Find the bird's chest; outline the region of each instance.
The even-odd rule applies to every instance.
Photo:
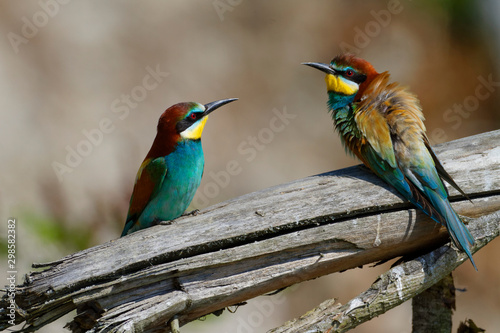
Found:
[[[196,191],[200,184],[203,172],[204,162],[203,152],[201,146],[201,142],[197,141],[180,142],[175,150],[165,157],[166,169],[166,173],[160,188],[155,192],[154,196],[148,204],[141,215],[141,219],[149,223],[149,221],[170,220],[174,219],[181,215],[188,207],[194,196]]]
[[[357,141],[361,139],[361,135],[357,126],[354,115],[354,111],[350,104],[342,108],[338,109],[333,112],[333,118],[335,126],[337,130],[341,136],[344,142],[344,144],[348,145],[353,143],[353,141]]]
[[[150,204],[157,219],[168,220],[178,217],[186,210],[192,200],[201,181],[204,165],[204,159],[201,144],[199,140],[194,142],[189,142],[185,144],[179,144],[176,150],[164,158],[167,165],[167,172],[161,188],[154,201]]]
[[[190,141],[184,144],[179,144],[177,149],[166,157],[167,170],[166,181],[164,185],[169,187],[171,191],[175,191],[180,195],[190,194],[196,190],[200,183],[203,172],[204,164],[204,158],[200,140],[196,141]]]

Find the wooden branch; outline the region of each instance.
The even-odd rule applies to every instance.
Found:
[[[338,304],[334,299],[325,301],[316,308],[299,318],[286,323],[280,327],[269,331],[268,333],[318,333],[333,330],[337,333],[345,332],[371,319],[380,315],[393,308],[418,295],[450,274],[454,269],[467,260],[467,256],[446,244],[431,252],[396,266],[380,276],[368,289],[357,296],[344,305]],[[495,212],[470,221],[469,227],[476,240],[475,252],[500,235],[500,208]],[[500,195],[496,195],[495,201],[500,204]]]
[[[17,313],[16,323],[26,322],[28,330],[35,330],[76,308],[78,313],[69,326],[72,331],[113,332],[166,332],[168,321],[177,316],[181,325],[222,308],[286,286],[327,274],[390,258],[438,247],[448,242],[447,231],[413,208],[364,167],[357,166],[299,180],[253,193],[209,207],[197,215],[179,218],[169,225],[153,227],[68,256],[53,263],[46,264],[47,270],[40,272],[31,272],[16,294]],[[436,147],[437,154],[456,181],[473,200],[474,204],[460,198],[454,189],[449,189],[459,213],[473,217],[485,216],[500,211],[500,130],[455,141]],[[474,236],[481,236],[477,231],[487,227],[489,232],[498,232],[498,218],[496,228],[478,218],[472,232]],[[9,318],[0,310],[0,329],[7,328]],[[0,304],[4,310],[8,301],[4,296]]]

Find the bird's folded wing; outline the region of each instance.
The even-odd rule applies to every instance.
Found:
[[[391,121],[387,117],[395,116],[403,111],[400,105],[391,104],[391,100],[386,100],[375,98],[378,101],[374,103],[363,103],[356,116],[356,120],[358,127],[367,143],[363,146],[361,154],[364,158],[364,162],[385,181],[394,187],[400,194],[425,212],[438,222],[442,223],[442,219],[429,201],[425,194],[426,190],[425,188],[439,191],[446,191],[436,172],[432,170],[433,165],[431,155],[427,154],[430,163],[429,168],[421,167],[416,156],[416,165],[412,165],[402,166],[398,160],[401,157],[397,150],[393,141],[393,137],[397,139],[398,134],[396,128],[390,128],[389,124]],[[410,113],[407,117],[414,117]]]
[[[450,175],[449,175],[440,162],[437,158],[432,148],[429,143],[427,138],[425,138],[425,144],[429,152],[432,157],[436,167],[436,169],[440,177],[453,187],[465,197],[470,200],[470,199],[464,191],[458,186]]]
[[[142,164],[137,174],[133,191],[130,202],[130,205],[127,217],[127,221],[136,220],[140,215],[150,200],[154,197],[161,187],[167,173],[167,165],[164,157],[160,157],[153,159],[146,159]]]

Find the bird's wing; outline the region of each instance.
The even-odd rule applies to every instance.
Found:
[[[135,183],[130,202],[129,210],[127,216],[127,223],[137,220],[148,203],[156,194],[161,187],[167,173],[167,167],[165,159],[166,158],[161,157],[153,159],[147,159],[141,164],[136,177]]]
[[[412,189],[403,172],[397,163],[389,127],[385,119],[376,109],[372,109],[369,113],[373,115],[365,117],[358,117],[356,121],[366,144],[362,145],[360,155],[363,162],[380,177],[401,193],[406,199],[410,199],[414,195]]]
[[[361,133],[362,139],[361,151],[358,155],[367,166],[371,169],[379,176],[398,190],[407,199],[413,194],[408,183],[407,183],[404,175],[397,163],[389,125],[385,117],[388,105],[384,103],[376,103],[370,102],[360,104],[355,112],[355,118],[356,124]]]
[[[394,106],[389,97],[386,91],[387,83],[389,79],[389,74],[385,72],[375,78],[366,91],[365,98],[357,104],[354,111],[356,124],[364,140],[366,140],[377,155],[393,169],[397,168],[397,163],[391,136],[391,131],[386,116]],[[385,168],[382,164],[379,168]]]
[[[434,162],[437,171],[440,177],[446,181],[447,183],[451,185],[466,198],[470,201],[470,199],[466,193],[457,185],[453,179],[447,172],[444,168],[441,163],[436,156],[432,148],[429,143],[428,139],[424,138],[425,145],[427,148]]]
[[[429,168],[414,165],[415,158],[409,148],[413,145],[423,145],[424,132],[423,117],[415,97],[411,94],[393,84],[387,86],[388,76],[383,73],[374,82],[371,89],[366,91],[369,97],[359,103],[355,112],[355,120],[363,138],[367,143],[362,148],[363,162],[385,181],[396,188],[405,198],[414,204],[440,223],[444,222],[425,194],[424,187],[428,187],[439,192],[446,190],[434,170],[431,158]]]

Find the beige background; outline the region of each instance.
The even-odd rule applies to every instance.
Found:
[[[481,88],[481,78],[500,81],[498,26],[494,24],[495,1],[481,2],[483,7],[475,8],[475,3],[394,1],[248,1],[234,0],[198,1],[42,1],[4,2],[0,3],[0,134],[1,155],[0,198],[1,230],[4,235],[8,216],[18,218],[18,271],[27,272],[31,262],[44,262],[118,237],[123,226],[135,174],[152,142],[158,117],[168,106],[185,100],[203,103],[234,96],[241,99],[211,114],[202,139],[206,158],[205,175],[192,208],[198,208],[284,182],[360,163],[346,155],[326,110],[326,93],[322,74],[299,64],[306,61],[328,62],[349,45],[381,71],[390,70],[392,78],[408,86],[421,98],[430,138],[434,144],[499,128],[500,87]],[[304,283],[274,298],[260,297],[232,314],[226,312],[219,318],[212,316],[184,327],[182,332],[262,332],[307,311],[327,298],[337,297],[343,303],[365,289],[387,266],[358,269]],[[474,256],[480,272],[476,273],[468,263],[456,270],[456,286],[468,290],[458,293],[455,329],[460,319],[471,318],[481,327],[493,332],[500,324],[500,271],[494,259],[500,248],[498,240]],[[366,324],[352,332],[411,332],[411,307],[406,304]],[[226,169],[229,160],[237,160],[240,169],[226,184],[218,185],[210,175]],[[68,149],[85,151],[80,162],[69,168],[66,162]],[[147,78],[148,68],[167,73],[153,89],[154,81]],[[287,123],[272,119],[284,110],[295,117]],[[103,127],[90,146],[84,132],[99,128]],[[65,164],[71,171],[57,176],[52,163]],[[44,332],[62,332],[63,321],[51,326]],[[129,94],[129,106],[122,100]]]

